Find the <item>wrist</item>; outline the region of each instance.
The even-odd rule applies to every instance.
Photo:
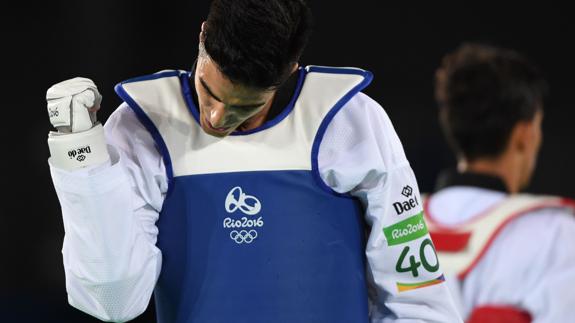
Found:
[[[110,158],[108,153],[102,125],[98,123],[90,129],[82,132],[72,133],[50,132],[48,138],[48,143],[51,157],[50,158],[52,164],[57,167],[68,170],[72,170],[103,163]]]

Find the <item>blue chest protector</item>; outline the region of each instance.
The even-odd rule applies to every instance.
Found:
[[[202,132],[198,122],[198,112],[189,96],[190,86],[187,73],[173,71],[127,81],[117,86],[116,90],[132,108],[154,137],[162,154],[170,180],[170,186],[157,225],[159,229],[158,244],[163,256],[162,271],[155,290],[158,323],[228,322],[267,323],[273,322],[356,323],[368,322],[368,305],[365,272],[365,241],[361,207],[355,199],[331,191],[320,179],[317,168],[317,152],[321,139],[330,120],[348,99],[368,84],[371,78],[369,73],[361,70],[309,67],[301,70],[298,89],[291,103],[280,116],[251,133],[235,134],[224,139],[213,138]],[[326,92],[326,80],[333,82],[333,90]]]

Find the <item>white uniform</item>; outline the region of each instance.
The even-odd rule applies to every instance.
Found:
[[[161,155],[156,148],[153,138],[126,104],[122,104],[109,118],[105,126],[106,137],[111,158],[110,163],[74,172],[66,172],[51,166],[52,177],[62,207],[65,231],[63,251],[68,295],[70,304],[103,320],[123,321],[133,318],[145,310],[162,267],[161,251],[155,246],[158,232],[156,225],[168,187],[168,181]],[[358,198],[364,206],[366,222],[372,227],[366,249],[368,272],[372,289],[370,316],[372,322],[461,322],[436,261],[424,223],[416,223],[414,232],[396,235],[392,231],[405,225],[406,220],[414,220],[422,211],[417,184],[400,142],[389,119],[381,107],[366,95],[358,93],[349,100],[330,123],[319,148],[318,167],[322,180],[337,193],[349,193]],[[424,254],[427,270],[419,266],[410,266],[408,259]]]
[[[488,236],[484,236],[482,232],[472,231],[462,245],[461,253],[474,249],[475,256],[465,264],[441,257],[450,257],[450,252],[438,253],[450,287],[463,317],[467,319],[474,309],[483,307],[498,308],[512,308],[528,313],[533,323],[574,322],[572,308],[575,304],[575,294],[571,291],[575,284],[575,217],[573,217],[573,207],[556,199],[530,196],[516,196],[511,204],[509,195],[488,185],[452,185],[439,190],[426,201],[426,213],[431,233],[434,224],[446,230],[460,230],[464,227],[473,227],[473,223],[483,222],[483,230],[489,230]],[[518,211],[531,202],[534,211],[518,212],[507,217],[495,210],[507,207],[509,211],[514,203]],[[500,217],[499,224],[490,228],[489,217]],[[481,246],[470,246],[475,238],[483,241]],[[553,207],[540,207],[542,203],[552,202]],[[440,251],[439,236],[435,236]]]

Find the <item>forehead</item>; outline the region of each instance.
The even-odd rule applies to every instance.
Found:
[[[208,57],[198,57],[196,72],[196,77],[209,88],[212,93],[224,101],[228,100],[235,101],[256,101],[266,99],[269,95],[273,94],[273,91],[251,87],[236,83],[233,82],[222,73],[215,62]]]

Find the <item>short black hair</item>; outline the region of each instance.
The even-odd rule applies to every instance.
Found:
[[[203,38],[205,51],[218,66],[221,72],[233,82],[248,86],[265,89],[277,87],[289,77],[293,64],[297,63],[306,45],[311,32],[312,18],[310,9],[303,0],[214,0],[211,5],[205,27]]]
[[[435,93],[440,112],[440,122],[445,135],[457,155],[471,161],[481,158],[495,158],[501,155],[508,144],[512,130],[518,122],[533,120],[538,109],[543,109],[543,100],[547,92],[547,84],[538,68],[526,58],[515,51],[476,43],[465,43],[453,52],[446,55],[436,73],[435,86]]]

